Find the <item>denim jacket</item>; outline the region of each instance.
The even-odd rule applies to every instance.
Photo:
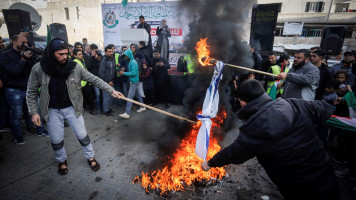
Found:
[[[26,100],[28,107],[30,115],[39,114],[47,121],[49,120],[48,114],[48,110],[49,102],[50,98],[48,88],[51,76],[42,71],[40,63],[37,63],[32,69],[29,79],[26,96]],[[77,118],[82,114],[83,105],[83,101],[81,81],[82,80],[86,81],[98,88],[109,93],[112,93],[114,89],[98,77],[93,75],[78,64],[77,64],[73,70],[68,76],[66,83],[70,100],[75,110]],[[39,105],[38,102],[38,89],[41,87]],[[38,104],[40,113],[38,113]]]

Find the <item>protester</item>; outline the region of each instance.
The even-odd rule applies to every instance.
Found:
[[[89,58],[89,60],[87,68],[89,72],[96,76],[99,76],[99,71],[100,63],[103,57],[101,51],[98,50],[98,46],[94,44],[91,44],[90,46],[90,50],[91,54]],[[102,112],[102,103],[101,101],[102,97],[102,92],[99,88],[95,87],[93,87],[93,89],[95,96],[95,108],[93,113],[94,115]]]
[[[129,79],[127,76],[121,76],[119,72],[122,70],[125,72],[128,72],[128,66],[126,62],[125,56],[123,56],[123,54],[128,48],[127,46],[123,46],[121,50],[122,53],[120,57],[119,58],[119,63],[120,65],[118,73],[117,71],[119,78],[119,84],[120,90],[126,97],[128,93],[128,89]]]
[[[342,70],[347,72],[348,74],[348,80],[346,84],[352,86],[350,87],[355,87],[355,75],[352,71],[355,59],[355,55],[353,51],[352,50],[348,50],[344,52],[344,56],[342,61],[338,64],[334,65],[332,69],[332,74],[335,75],[338,71]],[[354,68],[356,68],[355,66]]]
[[[144,55],[142,53],[138,52],[138,45],[136,44],[132,44],[131,43],[130,48],[133,54],[134,58],[136,61],[138,65],[139,73],[140,75],[143,71],[143,67],[142,66],[145,59]],[[139,82],[138,91],[141,97],[145,97],[143,89],[143,81],[139,76]]]
[[[282,99],[294,98],[308,100],[314,100],[315,96],[316,89],[318,86],[320,76],[319,69],[314,65],[309,62],[310,58],[310,52],[307,50],[299,50],[295,53],[293,66],[288,73],[283,72],[278,75],[278,80],[286,79],[283,85],[284,86],[284,90],[282,94]]]
[[[152,65],[152,69],[154,82],[154,89],[155,95],[154,93],[155,99],[159,102],[164,103],[166,108],[170,107],[170,106],[168,98],[169,90],[169,84],[168,69],[170,69],[170,65],[167,60],[161,57],[160,55],[160,51],[156,48],[154,51],[154,57]]]
[[[100,165],[94,158],[94,151],[85,127],[82,114],[83,98],[81,91],[81,87],[80,80],[84,80],[112,95],[119,98],[122,94],[118,92],[97,77],[90,73],[78,64],[68,59],[68,45],[61,39],[56,38],[50,41],[44,52],[43,59],[33,67],[28,83],[26,99],[29,107],[29,112],[32,117],[32,121],[35,125],[40,126],[40,114],[46,121],[50,135],[51,143],[56,159],[59,164],[58,171],[59,175],[64,175],[68,173],[67,163],[66,161],[67,157],[64,145],[64,137],[63,120],[67,119],[76,135],[84,151],[84,154],[87,159],[89,164],[93,171],[99,171]],[[41,86],[40,105],[40,112],[38,112],[37,93]]]
[[[145,41],[139,41],[139,48],[138,53],[142,53],[140,54],[144,55],[144,59],[146,60],[148,66],[151,67],[153,55],[146,45],[145,46]]]
[[[27,83],[29,78],[32,67],[36,63],[30,51],[24,51],[22,45],[28,46],[28,41],[25,36],[20,36],[16,35],[12,37],[12,49],[0,54],[0,64],[1,76],[3,83],[5,91],[5,96],[10,108],[10,126],[12,133],[14,137],[14,140],[17,145],[26,144],[22,135],[22,122],[21,124],[22,115],[25,120],[27,131],[35,132],[28,114],[28,109],[25,103]],[[41,136],[44,130],[43,127],[40,127],[36,130],[41,131],[36,133]],[[44,133],[46,136],[47,132]]]
[[[319,84],[317,89],[316,90],[315,100],[321,100],[322,98],[322,96],[325,90],[326,85],[332,85],[332,76],[331,71],[328,66],[324,63],[322,62],[324,57],[324,52],[321,50],[315,50],[311,52],[311,57],[310,59],[311,63],[318,67],[320,74]]]
[[[82,38],[83,49],[81,50],[86,50],[87,46],[89,46],[87,38]]]
[[[147,31],[149,38],[149,43],[148,41],[147,47],[151,53],[150,52],[151,56],[153,52],[152,51],[152,44],[151,31],[151,27],[147,22],[146,24],[144,16],[141,15],[139,18],[139,22],[140,22],[137,26],[138,29],[145,29]]]
[[[73,52],[73,45],[69,44],[68,45],[69,49],[69,53],[68,58],[70,59],[74,59]]]
[[[128,76],[130,80],[130,85],[129,89],[128,96],[129,99],[133,99],[134,96],[136,96],[139,102],[143,103],[142,97],[141,96],[139,92],[139,72],[138,65],[135,59],[134,58],[132,51],[128,48],[124,53],[125,58],[128,63],[128,72],[124,72],[124,70],[120,70],[120,75]],[[128,101],[126,106],[126,110],[125,113],[119,115],[120,117],[128,119],[130,116],[132,103]],[[136,111],[139,113],[145,111],[146,109],[145,107],[142,107]]]
[[[95,105],[93,100],[95,96],[93,87],[85,81],[81,81],[82,91],[84,100],[83,107],[89,109],[89,113],[93,115],[94,115],[98,114],[95,112]],[[86,70],[88,70],[84,61],[83,56],[84,56],[82,51],[79,49],[75,49],[74,48],[73,53],[75,59],[73,61],[77,63]],[[89,59],[87,60],[89,60],[88,62],[91,60]]]
[[[238,137],[233,143],[216,154],[208,161],[202,162],[202,168],[207,171],[212,167],[220,167],[230,164],[241,164],[250,159],[256,156],[260,164],[263,166],[271,180],[275,183],[285,200],[307,199],[314,200],[318,199],[329,200],[337,200],[339,197],[339,189],[333,168],[326,152],[314,129],[314,125],[320,121],[325,121],[331,117],[332,109],[330,105],[321,101],[307,101],[295,99],[288,99],[286,100],[279,98],[274,102],[265,92],[261,84],[256,80],[247,80],[239,87],[240,99],[242,108],[237,114],[239,118],[246,122],[240,128],[240,132]]]
[[[154,86],[152,74],[151,70],[146,61],[144,61],[143,64],[143,70],[141,74],[140,72],[140,77],[143,81],[143,87],[145,95],[145,103],[152,106],[155,104],[154,93]]]
[[[4,42],[4,41],[0,35],[0,53],[4,52],[6,48]]]
[[[277,55],[275,52],[272,52],[268,53],[268,58],[269,66],[268,73],[271,73],[276,75],[280,74],[281,70],[281,67],[278,65],[277,60]],[[267,83],[267,89],[266,91],[269,96],[271,91],[271,90],[277,80],[277,78],[273,76],[265,76],[265,80]],[[276,97],[272,98],[273,99],[277,98]]]
[[[290,59],[289,55],[285,52],[283,52],[282,54],[281,52],[280,59],[279,57],[278,62],[281,68],[281,72],[288,73],[289,71],[289,67],[290,63],[289,59]],[[277,97],[279,97],[283,94],[284,88],[284,84],[285,80],[283,79],[284,80],[280,80],[277,86]]]
[[[250,44],[249,46],[250,48],[250,55],[252,58],[254,62],[254,64],[253,69],[258,70],[262,70],[262,58],[259,53],[255,50],[254,46]],[[256,77],[256,79],[261,81],[263,76],[261,74],[257,74]]]
[[[157,44],[155,48],[160,50],[161,57],[162,57],[168,60],[169,58],[169,42],[168,37],[171,37],[171,35],[169,27],[168,27],[166,19],[162,19],[160,25],[161,26],[158,26],[156,30],[156,34],[158,38]]]
[[[113,82],[116,75],[116,69],[115,62],[113,56],[114,52],[111,46],[107,46],[106,48],[105,46],[105,55],[102,60],[100,64],[99,71],[99,77],[102,79],[112,87],[114,87],[114,83]],[[111,95],[107,93],[103,93],[103,114],[107,116],[112,116],[112,112],[111,108],[112,102],[112,97]]]

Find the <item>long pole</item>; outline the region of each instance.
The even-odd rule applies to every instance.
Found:
[[[173,114],[156,108],[142,103],[128,98],[126,97],[120,97],[120,99],[122,99],[126,101],[129,101],[130,102],[144,107],[155,111],[172,117],[177,119],[185,121],[190,123],[197,124],[197,122],[195,122],[186,118],[176,115]]]
[[[258,70],[253,69],[240,66],[230,64],[226,63],[224,64],[227,66],[233,67],[245,70],[250,71],[257,73],[262,74],[269,76],[277,77],[277,75],[270,73]]]
[[[230,64],[226,63],[223,63],[227,66],[233,67],[245,70],[250,71],[257,73],[262,74],[269,76],[277,77],[279,75],[277,75],[270,73],[262,71],[249,68],[235,65]],[[215,65],[218,60],[212,59],[208,62]],[[207,59],[209,58],[206,57],[204,57],[200,59],[204,62]]]

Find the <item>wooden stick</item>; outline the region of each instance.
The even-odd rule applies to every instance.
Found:
[[[225,65],[232,67],[233,67],[245,70],[250,71],[257,73],[262,74],[269,76],[277,77],[277,75],[270,73],[258,70],[253,69],[240,66],[229,64],[225,63]]]
[[[195,122],[186,118],[180,117],[182,116],[175,115],[171,113],[164,111],[148,105],[142,103],[128,98],[126,97],[121,97],[119,98],[141,106],[155,111],[172,117],[178,119],[188,122],[195,124],[197,124],[197,122]]]
[[[276,77],[279,76],[271,73],[270,73],[258,70],[253,69],[240,66],[230,64],[226,63],[223,63],[228,66],[237,68],[245,70],[250,71],[257,73],[266,75]],[[217,61],[217,60],[205,57],[204,57],[200,59],[204,62],[207,59],[212,59],[208,62],[215,65]]]

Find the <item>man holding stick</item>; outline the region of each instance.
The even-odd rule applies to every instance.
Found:
[[[284,86],[284,90],[282,94],[282,98],[285,99],[290,98],[294,98],[306,100],[314,100],[315,98],[316,89],[318,86],[320,77],[320,73],[318,68],[310,62],[309,63],[310,58],[310,54],[309,50],[298,50],[295,54],[293,66],[288,73],[283,72],[278,75],[277,79],[283,80],[284,79],[286,80],[283,85]]]
[[[263,166],[271,180],[275,183],[286,200],[295,200],[299,199],[308,200],[337,200],[339,196],[339,189],[337,180],[330,160],[323,146],[321,141],[315,131],[314,124],[328,120],[332,113],[332,108],[328,103],[320,101],[309,101],[294,99],[289,99],[285,100],[280,98],[274,101],[266,94],[260,82],[256,80],[247,80],[241,84],[239,89],[241,106],[243,107],[237,114],[239,118],[246,122],[240,127],[240,132],[238,138],[229,146],[223,149],[215,155],[208,161],[202,162],[202,168],[207,171],[212,167],[220,167],[230,164],[241,164],[250,159],[256,157],[261,165]]]
[[[87,159],[90,166],[93,171],[98,171],[100,167],[99,163],[94,158],[94,151],[84,124],[84,120],[82,115],[83,103],[81,80],[86,81],[117,98],[123,97],[123,95],[115,90],[110,86],[99,78],[93,75],[78,64],[68,59],[68,55],[69,51],[68,46],[63,40],[58,38],[52,40],[46,48],[42,60],[33,67],[29,78],[26,97],[29,112],[32,117],[32,122],[37,126],[41,125],[40,115],[46,120],[52,147],[57,161],[59,162],[58,173],[62,175],[68,174],[67,163],[66,161],[67,157],[64,147],[64,120],[67,120],[75,133],[84,151],[84,154]],[[38,114],[38,101],[37,93],[41,86],[40,104],[40,111]]]

